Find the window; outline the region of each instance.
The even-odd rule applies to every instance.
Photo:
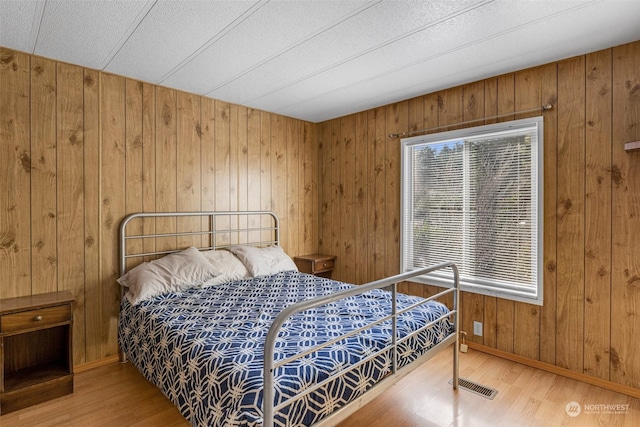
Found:
[[[538,117],[409,138],[402,139],[402,175],[401,266],[405,272],[445,261],[453,261],[459,267],[461,290],[506,298],[542,305],[542,202],[543,118]],[[450,286],[452,273],[441,272],[421,277],[418,281],[443,286]]]

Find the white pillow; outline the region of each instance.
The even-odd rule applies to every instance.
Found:
[[[142,301],[164,293],[175,292],[198,286],[218,274],[213,265],[193,246],[181,252],[174,253],[153,261],[142,263],[129,271],[117,280],[119,284],[128,288],[126,295],[133,306]]]
[[[227,250],[222,249],[218,250],[203,251],[202,254],[213,266],[220,274],[202,284],[203,288],[237,280],[248,279],[252,277],[243,263],[232,253]]]
[[[237,245],[229,248],[244,264],[252,276],[256,277],[270,275],[283,271],[298,271],[297,267],[293,261],[283,250],[280,246],[257,247],[245,245]]]

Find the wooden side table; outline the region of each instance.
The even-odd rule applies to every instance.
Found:
[[[73,393],[73,353],[72,349],[73,295],[69,290],[29,296],[4,299],[0,300],[0,415],[11,412],[68,394]]]
[[[298,256],[294,257],[294,261],[299,270],[304,273],[312,274],[324,277],[330,277],[331,273],[335,267],[336,256],[319,254],[310,254],[308,255]]]

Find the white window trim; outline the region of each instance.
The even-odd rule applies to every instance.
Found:
[[[406,256],[412,248],[407,248],[407,217],[405,210],[411,208],[408,204],[414,201],[407,186],[407,176],[412,169],[406,164],[410,158],[405,153],[408,148],[421,143],[463,139],[467,139],[476,136],[501,131],[513,130],[535,126],[537,130],[537,137],[536,150],[532,150],[532,160],[531,164],[536,166],[536,185],[532,185],[532,198],[537,199],[537,207],[535,218],[537,225],[537,250],[532,252],[532,262],[535,266],[536,274],[536,290],[533,294],[530,289],[526,290],[520,289],[516,286],[507,286],[500,288],[484,285],[477,278],[473,284],[461,276],[460,285],[462,290],[469,292],[539,305],[543,304],[543,283],[544,264],[543,255],[544,215],[543,195],[544,181],[544,141],[543,116],[499,123],[482,126],[401,139],[401,213],[400,236],[401,240],[400,263],[402,271],[409,271],[413,269],[406,267]],[[451,273],[438,273],[419,277],[412,279],[416,282],[446,287],[451,287]]]

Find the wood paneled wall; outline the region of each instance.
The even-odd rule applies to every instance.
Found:
[[[570,59],[461,86],[322,123],[320,130],[320,251],[338,255],[335,279],[364,283],[399,271],[400,142],[387,136],[391,133],[423,129],[505,114],[501,121],[527,117],[516,112],[551,103],[554,109],[543,113],[528,113],[528,117],[543,114],[545,130],[544,205],[544,304],[540,306],[466,293],[462,296],[462,329],[468,331],[468,340],[632,387],[640,388],[640,265],[640,152],[625,152],[624,143],[640,140],[640,41]],[[404,284],[404,291],[425,295],[434,291],[416,284]],[[473,336],[473,321],[484,322],[484,337]]]
[[[638,42],[457,87],[326,122],[317,125],[4,49],[0,49],[0,250],[1,298],[70,288],[77,298],[74,329],[74,363],[90,362],[116,353],[118,300],[116,246],[118,221],[127,213],[144,210],[274,209],[282,218],[282,244],[291,255],[320,251],[338,256],[334,278],[361,284],[399,271],[400,143],[387,134],[428,128],[504,114],[503,121],[525,117],[517,112],[549,103],[555,108],[545,113],[544,305],[540,306],[466,293],[462,297],[462,324],[471,341],[640,389],[640,341],[636,339],[640,324],[640,152],[624,152],[624,143],[640,139],[640,46]],[[405,292],[428,295],[436,288],[405,283]],[[484,337],[471,335],[473,321],[484,322]],[[180,225],[159,222],[139,226],[169,229]]]
[[[282,245],[291,256],[317,251],[318,172],[317,125],[30,55],[0,48],[0,298],[70,289],[75,296],[74,327],[74,361],[77,365],[117,354],[117,319],[119,308],[119,290],[115,280],[117,276],[117,226],[126,214],[138,211],[243,210],[272,209],[280,215]],[[181,224],[156,222],[140,226],[172,229]]]

